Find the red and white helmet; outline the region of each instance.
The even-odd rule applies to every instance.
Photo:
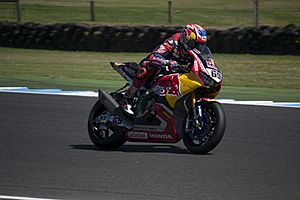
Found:
[[[196,24],[189,24],[185,26],[180,35],[180,44],[186,52],[187,51],[195,48],[197,47],[201,52],[205,46],[207,41],[207,37],[206,30],[202,27]]]

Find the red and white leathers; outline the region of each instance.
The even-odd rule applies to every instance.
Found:
[[[182,65],[186,65],[191,62],[193,58],[186,53],[183,49],[180,44],[180,33],[178,33],[167,39],[157,48],[149,55],[139,63],[140,67],[136,74],[136,76],[132,84],[127,91],[125,95],[126,98],[133,98],[139,89],[144,85],[146,81],[150,79],[154,79],[158,74],[167,74],[179,71]]]

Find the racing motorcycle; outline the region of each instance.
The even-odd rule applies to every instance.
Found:
[[[220,103],[213,99],[218,95],[222,85],[222,75],[217,65],[208,63],[205,57],[195,49],[188,52],[195,60],[181,72],[156,77],[150,87],[142,87],[134,100],[133,105],[134,115],[127,113],[122,107],[123,96],[126,88],[133,80],[138,69],[139,65],[133,62],[128,62],[120,63],[110,62],[111,66],[127,81],[126,85],[116,91],[108,93],[108,92],[99,88],[99,96],[89,115],[88,122],[88,130],[89,136],[94,145],[101,149],[117,149],[123,145],[126,141],[135,142],[176,143],[183,139],[184,144],[190,152],[197,154],[206,154],[215,148],[221,140],[224,134],[226,124],[225,113]]]

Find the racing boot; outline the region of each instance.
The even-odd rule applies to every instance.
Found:
[[[134,111],[132,110],[133,106],[133,101],[135,96],[136,96],[138,89],[139,88],[137,88],[132,84],[131,84],[124,95],[123,104],[122,102],[122,107],[124,111],[131,115],[134,115]]]

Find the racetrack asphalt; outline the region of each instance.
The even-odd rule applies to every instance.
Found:
[[[300,109],[257,106],[233,105],[223,105],[227,119],[227,128],[223,139],[217,148],[207,155],[194,155],[189,153],[181,142],[173,144],[127,143],[118,151],[101,151],[94,147],[88,136],[87,129],[87,118],[90,110],[97,99],[89,97],[78,97],[43,95],[0,93],[0,195],[23,196],[39,198],[68,199],[80,200],[99,199],[104,200],[111,199],[118,200],[159,199],[163,200],[176,199],[182,200],[205,199],[213,200],[238,199],[248,200],[259,199],[283,199],[295,200],[300,198]]]

